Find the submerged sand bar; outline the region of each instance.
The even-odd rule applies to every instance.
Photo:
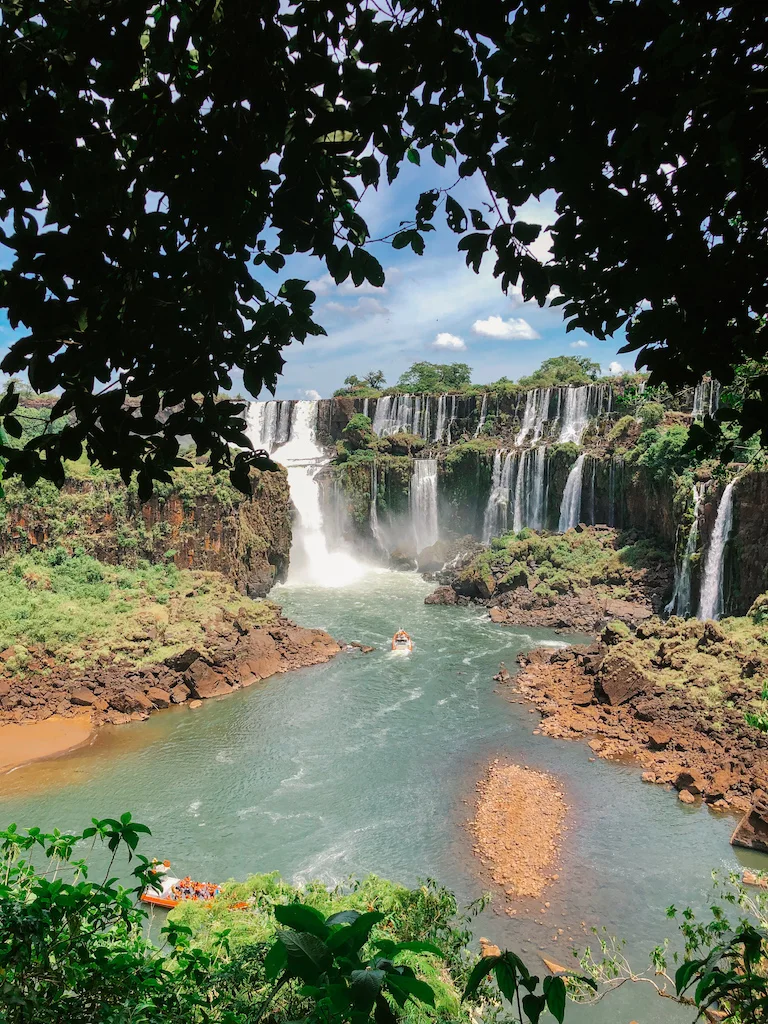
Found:
[[[557,781],[549,775],[520,766],[494,761],[488,769],[485,777],[478,785],[479,796],[474,820],[469,827],[475,838],[474,852],[484,862],[490,864],[493,880],[503,887],[509,896],[538,896],[553,877],[551,872],[558,850],[558,839],[562,832],[567,808]]]
[[[42,721],[19,724],[11,724],[0,727],[0,773],[6,772],[15,767],[32,761],[62,753],[87,742],[93,731],[93,725],[89,713],[68,718],[54,715]]]

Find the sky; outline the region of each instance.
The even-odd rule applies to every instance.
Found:
[[[317,296],[314,319],[326,329],[327,336],[294,343],[283,351],[286,364],[275,397],[282,399],[328,397],[351,373],[360,376],[371,370],[383,370],[387,384],[395,384],[400,374],[416,361],[468,363],[475,383],[487,383],[504,376],[513,380],[532,371],[547,357],[563,354],[585,355],[599,363],[605,374],[632,368],[632,357],[617,354],[624,333],[602,343],[577,330],[567,334],[559,307],[540,307],[534,302],[524,303],[518,288],[506,295],[492,275],[490,258],[476,276],[456,248],[458,237],[448,230],[440,210],[434,220],[438,230],[426,234],[426,253],[417,257],[410,248],[396,251],[387,240],[369,246],[386,271],[386,283],[382,289],[366,284],[356,289],[350,279],[337,287],[316,257],[291,256],[283,276],[307,279]],[[420,193],[430,188],[452,186],[457,177],[455,166],[440,168],[428,161],[420,168],[406,162],[395,183],[366,191],[359,210],[375,239],[397,231],[401,221],[410,220]],[[464,206],[484,210],[489,198],[481,178],[462,179],[452,193]],[[547,225],[554,221],[554,195],[545,195],[540,202],[531,202],[518,211],[517,218]],[[0,313],[0,355],[23,329],[14,332]],[[546,259],[549,242],[545,231],[531,247],[539,258]],[[241,373],[232,373],[234,391],[245,393]],[[8,265],[7,251],[0,250],[0,266]],[[274,280],[263,282],[273,289]],[[264,391],[259,398],[272,397]]]

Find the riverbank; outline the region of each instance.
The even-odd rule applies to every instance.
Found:
[[[171,565],[130,568],[105,565],[84,554],[65,559],[43,555],[4,558],[0,580],[0,726],[73,719],[88,713],[94,726],[142,720],[157,709],[222,696],[276,674],[326,661],[341,649],[324,630],[304,629],[285,617],[274,603],[247,599],[220,573],[180,571]]]
[[[3,725],[0,726],[0,775],[29,762],[55,756],[76,748],[88,742],[95,730],[90,714],[85,713],[67,719],[56,715],[42,721]]]
[[[746,619],[726,619],[718,623],[673,619],[665,623],[655,619],[640,626],[634,634],[619,624],[608,627],[594,645],[558,651],[539,649],[517,656],[522,670],[514,678],[502,669],[496,679],[534,703],[543,717],[539,730],[550,737],[586,740],[596,757],[624,761],[631,759],[644,768],[644,782],[675,786],[683,803],[707,803],[713,810],[747,812],[768,788],[768,735],[750,723],[749,716],[762,714],[764,678],[768,660],[762,624]]]
[[[478,784],[478,798],[474,818],[469,827],[475,841],[473,851],[483,864],[489,864],[493,881],[503,888],[507,897],[535,897],[540,895],[547,885],[558,877],[552,870],[558,853],[558,841],[563,831],[567,809],[557,781],[548,774],[514,764],[505,764],[495,760],[488,768],[484,777]]]

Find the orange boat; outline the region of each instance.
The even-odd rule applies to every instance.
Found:
[[[410,653],[413,648],[412,640],[406,630],[400,629],[393,636],[391,648],[393,652]]]
[[[154,867],[155,880],[142,891],[140,898],[142,902],[171,910],[184,900],[190,900],[199,902],[208,903],[220,893],[221,887],[218,883],[200,882],[192,880],[190,876],[180,879],[169,874],[170,862],[165,861]]]

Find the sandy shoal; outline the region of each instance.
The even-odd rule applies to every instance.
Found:
[[[43,721],[0,726],[0,773],[29,762],[65,752],[86,742],[94,731],[89,713],[69,718],[60,717],[55,715]]]
[[[474,853],[490,867],[493,880],[511,896],[538,896],[552,878],[551,870],[558,851],[558,840],[562,832],[567,809],[558,781],[547,774],[516,765],[493,762],[478,787],[479,794],[475,817],[469,828],[475,838]]]

